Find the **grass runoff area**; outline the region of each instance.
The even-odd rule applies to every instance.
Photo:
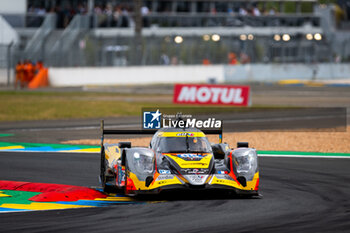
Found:
[[[71,119],[109,117],[124,116],[140,116],[142,108],[165,108],[178,107],[191,108],[195,106],[191,105],[184,105],[172,104],[172,95],[123,94],[117,93],[83,92],[52,92],[30,91],[2,91],[0,94],[0,121],[14,121],[37,120]],[[248,108],[222,107],[222,111],[248,111]],[[249,111],[256,109],[261,111],[269,106],[253,106],[254,108],[249,108]],[[193,109],[193,113],[204,107],[197,105],[197,110]]]
[[[154,103],[144,102],[131,102],[121,97],[128,96],[124,94],[106,93],[74,92],[36,92],[30,91],[26,92],[18,91],[5,91],[0,93],[0,121],[12,121],[35,120],[65,119],[80,118],[88,118],[107,117],[120,116],[139,115],[142,107],[149,107],[154,106]]]

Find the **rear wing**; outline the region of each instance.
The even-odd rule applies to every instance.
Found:
[[[104,139],[104,135],[118,135],[116,134],[125,135],[153,135],[159,130],[123,130],[109,129],[105,129],[104,126],[104,120],[101,120],[101,148],[103,145]],[[218,134],[219,136],[219,143],[222,143],[223,138],[222,135],[222,131],[223,133],[222,126],[220,129],[210,130],[200,130],[204,133],[213,135],[214,134]]]

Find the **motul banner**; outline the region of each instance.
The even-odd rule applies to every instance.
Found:
[[[222,105],[249,106],[250,86],[228,85],[222,85],[188,84],[176,84],[174,87],[174,94],[173,103],[184,104],[199,104]]]

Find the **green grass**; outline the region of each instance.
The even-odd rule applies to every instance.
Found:
[[[76,93],[68,93],[52,92],[48,93],[42,92],[0,92],[0,121],[40,120],[53,119],[89,118],[120,116],[139,115],[142,107],[152,107],[157,106],[156,103],[148,102],[133,102],[117,100],[113,100],[112,98],[126,96],[124,95],[118,95],[113,93],[109,94],[99,93],[86,93],[82,92]],[[161,104],[158,106],[169,106],[169,104]]]
[[[172,104],[170,101],[170,95],[140,95],[129,94],[107,93],[77,92],[50,92],[28,91],[4,91],[0,93],[0,122],[9,121],[38,120],[69,119],[92,118],[124,116],[140,116],[142,108],[176,108],[173,113],[176,113],[180,108],[182,112],[188,114],[215,112],[237,112],[278,109],[285,109],[291,107],[282,107],[254,106],[254,108],[221,107],[213,106],[215,109],[205,110],[209,108],[198,105],[184,105]],[[155,96],[159,97],[161,100],[163,96],[168,98],[170,102],[156,102]]]

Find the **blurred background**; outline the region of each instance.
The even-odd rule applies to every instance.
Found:
[[[177,83],[204,83],[215,84],[242,83],[251,85],[250,106],[264,106],[349,107],[350,67],[350,1],[340,0],[190,0],[183,1],[167,0],[18,0],[0,0],[0,85],[3,90],[10,91],[14,88],[31,89],[48,86],[47,98],[41,98],[41,93],[37,96],[8,92],[2,95],[3,120],[61,119],[69,117],[76,110],[75,118],[84,117],[119,116],[123,110],[125,115],[138,115],[140,106],[146,107],[157,104],[171,105],[173,101],[173,85]],[[73,107],[61,102],[59,106],[53,105],[54,101],[62,100],[62,93],[50,103],[48,96],[62,89],[66,92],[76,92],[65,96]],[[92,92],[105,93],[114,93],[119,96],[97,96]],[[13,114],[20,109],[26,109],[29,101],[31,107],[25,113]],[[82,92],[90,92],[92,96],[86,96],[82,105]],[[90,110],[93,105],[92,99],[100,111]],[[123,101],[118,106],[113,101]],[[73,94],[77,97],[73,103]]]
[[[339,63],[348,62],[350,58],[350,2],[345,0],[263,0],[259,1],[225,0],[189,0],[185,1],[165,0],[132,1],[118,0],[1,0],[0,5],[1,36],[0,43],[0,69],[12,67],[20,60],[28,59],[34,62],[41,60],[49,67],[163,65],[223,64],[272,63],[305,63],[309,64],[322,63]]]
[[[124,230],[152,229],[169,232],[211,230],[245,232],[349,232],[349,194],[350,190],[349,159],[350,152],[350,0],[102,0],[0,0],[0,179],[34,182],[57,183],[97,187],[100,161],[100,123],[103,118],[106,129],[142,129],[144,109],[167,114],[166,109],[184,113],[205,113],[204,117],[224,120],[224,140],[233,148],[239,142],[249,142],[249,146],[257,149],[259,154],[274,158],[258,158],[261,165],[261,189],[266,198],[258,201],[221,198],[167,202],[154,205],[138,205],[133,210],[131,205],[108,208],[104,211],[90,209],[81,214],[75,211],[76,221],[70,212],[48,212],[20,215],[1,215],[0,229],[40,230],[45,229],[85,229],[92,232],[104,219],[104,226]],[[109,135],[105,142],[132,141],[132,145],[148,146],[150,139],[137,135]],[[173,219],[181,220],[181,226],[172,231]],[[124,220],[129,216],[139,217],[132,223]],[[210,141],[216,143],[220,138],[211,134]],[[246,216],[252,216],[254,223],[249,225]],[[12,207],[1,205],[6,212]],[[161,221],[153,222],[154,217],[161,217]],[[20,199],[28,194],[16,194]],[[56,225],[68,219],[67,224]],[[86,152],[97,152],[92,154],[79,154]],[[275,158],[295,156],[299,158]],[[215,214],[199,214],[210,211]],[[200,216],[194,220],[188,216]],[[233,210],[239,208],[236,215]]]
[[[68,0],[1,0],[0,5],[0,83],[8,85],[15,82],[15,67],[18,62],[27,62],[34,63],[41,61],[47,67],[119,67],[142,66],[178,66],[182,65],[221,66],[219,75],[208,73],[207,77],[193,80],[202,82],[212,77],[216,78],[218,82],[260,82],[290,79],[315,80],[322,79],[345,79],[350,70],[346,64],[350,59],[350,1],[342,0],[206,0],[188,0],[184,1],[166,0]],[[50,79],[55,80],[57,76],[55,70],[49,70]],[[103,84],[119,84],[110,81]],[[58,82],[50,81],[54,85]]]

